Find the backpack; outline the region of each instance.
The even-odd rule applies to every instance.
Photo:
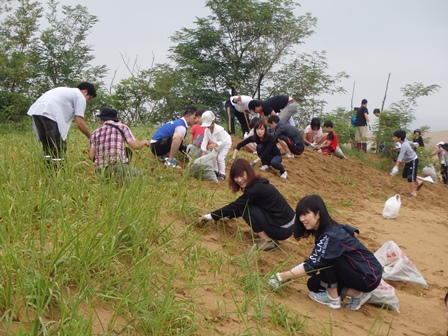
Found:
[[[356,127],[357,115],[358,114],[353,114],[351,119],[351,123],[352,127]]]

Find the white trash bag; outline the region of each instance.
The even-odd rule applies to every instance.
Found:
[[[218,182],[213,166],[213,160],[216,159],[217,155],[218,154],[216,150],[212,150],[211,152],[195,160],[189,168],[188,174],[198,179],[207,181]]]
[[[346,157],[343,152],[339,146],[339,144],[336,148],[335,152],[333,154],[334,156],[342,159],[346,159]]]
[[[383,267],[383,280],[400,281],[407,281],[416,283],[428,288],[428,285],[421,274],[414,265],[394,241],[387,241],[378,251],[374,253],[375,256]]]
[[[385,308],[398,312],[400,307],[399,301],[395,293],[395,288],[386,282],[382,279],[378,287],[372,292],[372,296],[368,302],[368,303],[379,306],[385,306]]]
[[[396,194],[388,199],[385,203],[382,213],[383,217],[387,219],[394,219],[398,216],[401,205],[401,199],[399,194]]]

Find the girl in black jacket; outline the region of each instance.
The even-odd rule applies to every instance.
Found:
[[[337,310],[346,296],[351,296],[347,309],[357,310],[372,297],[372,291],[378,287],[382,277],[382,266],[375,257],[354,235],[357,230],[346,225],[340,225],[331,218],[321,197],[317,195],[307,195],[299,202],[296,209],[296,221],[293,235],[298,239],[312,235],[315,239],[315,246],[309,258],[289,271],[276,274],[269,279],[269,283],[273,288],[278,288],[282,281],[307,275],[311,275],[307,284],[310,291],[309,296],[313,300]]]
[[[257,145],[257,154],[259,158],[255,161],[251,163],[253,167],[259,159],[261,159],[262,165],[260,169],[263,170],[267,170],[271,166],[276,169],[280,171],[280,177],[287,179],[287,173],[282,164],[282,157],[280,151],[277,146],[276,140],[268,131],[266,123],[262,120],[260,120],[255,123],[254,128],[254,133],[253,137],[249,137],[237,144],[236,148],[232,157],[232,160],[234,160],[239,150],[246,145],[254,141]]]
[[[233,202],[208,214],[201,216],[200,220],[205,221],[213,219],[217,220],[225,218],[233,218],[242,217],[257,235],[261,239],[256,243],[260,249],[266,251],[272,250],[278,246],[277,240],[284,240],[288,238],[292,235],[295,217],[294,211],[276,188],[270,184],[268,180],[257,175],[249,163],[249,162],[243,159],[237,159],[232,165],[230,169],[229,187],[234,192],[243,191],[243,194]]]

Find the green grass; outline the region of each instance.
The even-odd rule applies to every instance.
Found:
[[[315,335],[316,325],[310,326],[307,318],[276,301],[277,295],[266,288],[267,273],[261,270],[259,253],[247,247],[247,238],[238,230],[229,230],[225,223],[216,223],[214,227],[199,228],[195,226],[198,216],[208,209],[221,205],[234,198],[225,187],[210,184],[207,188],[176,172],[164,170],[147,149],[134,154],[134,161],[143,175],[120,186],[112,182],[101,182],[96,174],[93,164],[87,160],[88,141],[75,129],[69,135],[67,162],[63,169],[49,172],[41,161],[41,150],[31,131],[30,125],[6,125],[0,133],[0,146],[8,149],[0,154],[1,183],[0,212],[0,333],[22,335],[136,335],[201,335],[222,334],[216,325],[235,318],[240,324],[239,335]],[[216,230],[225,241],[226,249],[211,249],[200,241],[207,230]],[[215,305],[216,317],[210,317],[201,302],[209,293],[219,298]],[[284,252],[284,260],[273,272],[284,268],[295,256]],[[148,129],[136,128],[133,133],[140,139],[149,137]],[[320,335],[332,335],[331,331],[321,326]],[[108,312],[106,323],[98,314]],[[338,182],[351,185],[350,180]]]

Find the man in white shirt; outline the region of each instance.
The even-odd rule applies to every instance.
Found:
[[[63,156],[65,152],[67,135],[71,124],[74,118],[80,131],[90,140],[90,133],[84,120],[84,115],[87,102],[96,97],[96,91],[93,85],[87,82],[81,82],[77,88],[60,87],[49,90],[36,100],[29,109],[27,114],[33,117],[33,127],[37,140],[41,142],[43,147],[44,155],[47,165],[65,160]]]
[[[248,107],[249,102],[253,100],[253,98],[249,96],[243,95],[231,96],[225,103],[225,106],[228,117],[228,130],[229,134],[235,134],[234,118],[237,118],[241,126],[243,134],[250,131],[249,122],[249,115],[250,111]]]

